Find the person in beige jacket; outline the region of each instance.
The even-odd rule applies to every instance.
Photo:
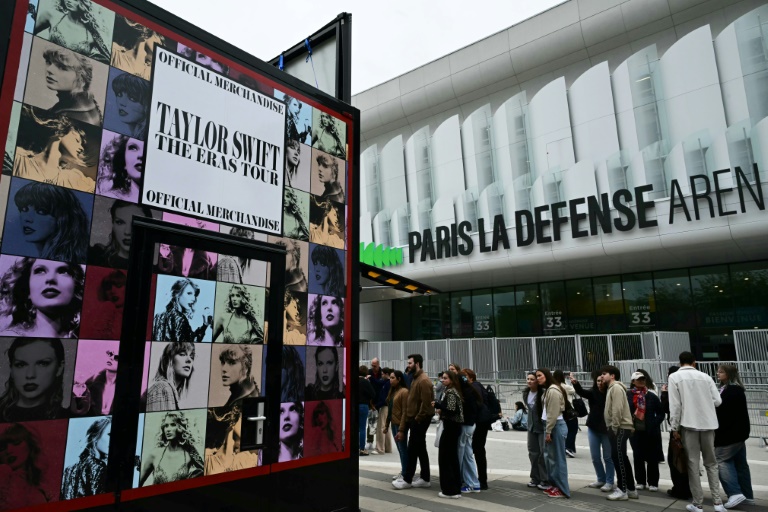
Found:
[[[632,418],[627,397],[627,389],[620,380],[620,372],[618,368],[608,365],[601,369],[603,382],[608,386],[604,415],[609,437],[611,442],[611,457],[615,465],[617,477],[617,489],[606,498],[612,501],[625,501],[629,498],[638,499],[638,494],[636,488],[631,465],[627,453],[627,441],[634,431]]]
[[[539,387],[546,390],[541,398],[544,406],[540,407],[541,413],[541,418],[545,425],[545,451],[544,455],[548,479],[552,486],[544,491],[547,496],[553,498],[570,498],[570,489],[568,479],[565,445],[567,433],[567,427],[563,417],[567,399],[565,390],[558,384],[554,380],[548,368],[539,368],[536,372],[536,377]]]

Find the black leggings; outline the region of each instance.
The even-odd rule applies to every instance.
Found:
[[[443,494],[451,496],[461,494],[461,477],[458,453],[458,443],[462,428],[461,424],[448,420],[443,420],[443,431],[441,435],[439,444],[438,461],[440,477],[440,486]]]
[[[632,472],[632,468],[627,455],[627,441],[632,432],[624,429],[619,429],[615,432],[609,430],[609,437],[611,441],[611,456],[615,466],[617,481],[617,487],[624,492],[636,490],[635,483]]]
[[[486,422],[482,423],[478,422],[472,439],[472,446],[477,466],[479,482],[482,488],[487,486],[487,469],[486,444],[488,432],[490,428],[490,424]]]

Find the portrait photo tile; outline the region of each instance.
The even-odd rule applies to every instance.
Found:
[[[86,320],[80,323],[80,338],[106,340],[119,340],[121,336],[125,302],[125,296],[128,277],[127,271],[123,269],[89,266],[86,278],[82,312],[82,318]]]
[[[13,389],[20,395],[27,396],[29,401],[38,401],[45,396],[52,401],[56,395],[61,396],[61,407],[42,411],[32,407],[27,410],[13,404],[0,411],[0,422],[11,422],[66,418],[70,416],[69,410],[77,350],[77,340],[63,340],[56,338],[18,338],[0,337],[0,351],[3,363],[0,367],[0,379],[3,396]],[[40,361],[51,361],[46,372],[38,371],[34,379],[28,379],[24,372],[26,368],[31,368]],[[64,361],[56,365],[56,353],[63,350]],[[25,385],[34,383],[38,386],[36,390],[24,390]],[[13,378],[12,364],[17,363],[18,378]],[[24,375],[24,382],[18,381]],[[11,351],[15,356],[11,361]]]
[[[155,301],[153,327],[153,341],[212,342],[212,323],[214,312],[215,288],[215,282],[197,279],[163,275],[158,275]]]
[[[283,234],[288,238],[309,242],[309,194],[310,193],[286,187],[283,191]]]
[[[333,201],[329,199],[324,199],[314,195],[310,195],[310,242],[333,247],[339,249],[345,249],[345,214],[344,205]]]
[[[0,255],[0,284],[5,291],[3,306],[0,310],[0,336],[43,337],[71,338],[78,337],[81,320],[82,300],[85,276],[85,267],[77,264],[35,258]]]
[[[346,288],[345,283],[346,275],[345,271],[346,267],[346,260],[345,251],[326,246],[311,243],[309,249],[310,253],[309,264],[309,293],[328,295],[340,297],[346,297]]]
[[[109,82],[106,95],[106,106],[104,114],[104,128],[108,130],[141,140],[146,140],[146,134],[149,111],[149,104],[151,97],[151,87],[149,82],[132,74],[110,67],[109,76]]]
[[[283,343],[287,345],[306,345],[307,341],[307,293],[286,291],[284,299],[284,324]]]
[[[24,103],[46,110],[52,115],[63,115],[98,127],[102,126],[109,70],[109,66],[35,36],[32,46],[29,63],[27,82],[24,97]]]
[[[281,402],[286,402],[303,401],[306,382],[306,347],[302,346],[283,346],[282,351],[281,392]]]
[[[211,345],[176,342],[152,342],[148,376],[146,399],[146,412],[203,408],[208,406],[207,396],[211,359]]]
[[[42,505],[60,500],[62,474],[67,437],[68,419],[58,420],[25,422],[0,424],[0,445],[7,447],[11,441],[23,440],[26,444],[38,448],[30,453],[26,464],[40,471],[40,482],[36,483],[25,481],[26,487],[25,492],[21,492],[17,489],[12,490],[7,487],[14,481],[6,478],[0,481],[0,509],[9,510]],[[0,461],[5,458],[4,449],[0,454]]]
[[[319,109],[313,109],[313,136],[312,147],[339,158],[346,160],[347,127],[345,122]]]
[[[88,238],[93,208],[93,195],[47,184],[14,177],[12,179],[3,235],[2,253],[81,263],[86,263]],[[70,236],[63,237],[57,236],[61,230]]]
[[[307,273],[308,269],[309,243],[292,239],[270,236],[268,242],[284,247],[286,251],[285,282],[285,289],[294,292],[307,292],[308,288]]]
[[[286,402],[280,404],[278,462],[284,462],[303,458],[304,432],[306,418],[304,404],[303,402],[297,401],[295,402]]]
[[[310,184],[311,162],[312,150],[310,146],[289,139],[286,143],[285,156],[285,186],[308,192],[310,191]]]
[[[155,45],[175,50],[176,43],[152,30],[138,23],[120,15],[116,15],[112,43],[111,66],[150,81],[154,54]]]
[[[216,280],[218,273],[217,269],[218,253],[167,244],[160,242],[157,246],[157,252],[154,256],[154,267],[156,272],[164,274],[208,280]]]
[[[94,467],[106,467],[106,459],[109,453],[112,422],[111,416],[102,416],[89,418],[76,418],[69,421],[61,491],[62,499],[72,499],[106,493],[106,471],[93,471]]]
[[[241,343],[260,344],[264,343],[265,299],[265,289],[260,287],[223,283],[216,283],[216,293],[213,342],[218,343]]]
[[[246,451],[239,451],[242,423],[242,406],[240,402],[236,402],[227,406],[219,407],[212,407],[208,409],[205,444],[205,474],[210,475],[256,467],[261,464],[259,450]]]
[[[333,346],[340,347],[344,344],[343,334],[344,322],[344,299],[332,296],[309,294],[309,300],[307,320],[307,345]]]
[[[208,407],[217,407],[228,405],[237,400],[247,397],[257,397],[261,395],[263,349],[262,345],[230,344],[212,344],[210,370],[210,386],[208,397]]]
[[[314,195],[322,199],[328,199],[338,203],[346,203],[346,162],[342,159],[313,148],[311,158],[311,185],[310,192]]]
[[[35,19],[37,15],[38,9],[38,0],[29,0],[28,10],[25,21],[25,32],[30,33],[30,34],[34,31],[35,25]]]
[[[19,121],[17,136],[17,144],[13,164],[13,176],[50,184],[93,194],[96,182],[99,145],[101,137],[101,129],[76,120],[70,119],[62,114],[57,114],[23,105]]]
[[[146,413],[144,423],[144,439],[142,448],[141,467],[139,481],[140,487],[163,483],[200,477],[204,471],[204,441],[207,412],[206,408],[194,410]],[[187,462],[183,468],[166,468],[163,461],[167,460],[165,456],[169,450],[184,450],[184,457]],[[173,425],[172,433],[174,437],[170,439],[162,432],[164,423]],[[178,443],[177,439],[183,439],[184,443]]]
[[[342,400],[324,400],[322,401],[305,401],[305,408],[304,457],[310,457],[342,451]]]
[[[76,5],[87,11],[87,16],[81,16],[88,21],[81,21],[77,24],[65,23],[65,19],[70,13],[66,3],[61,0],[39,0],[34,33],[40,37],[50,41],[56,42],[67,48],[89,56],[105,64],[109,64],[110,56],[110,43],[112,39],[115,16],[114,12],[89,0],[79,1]]]
[[[77,360],[72,390],[72,400],[70,406],[70,410],[73,417],[86,416],[99,416],[113,414],[116,404],[114,384],[119,365],[119,340],[90,340],[80,339],[78,343]],[[109,382],[113,383],[111,392],[107,391]]]
[[[304,399],[308,401],[324,399],[344,399],[343,373],[344,361],[344,349],[340,347],[316,347],[308,346],[306,350],[306,385]]]
[[[281,91],[275,90],[274,97],[282,101],[286,104],[286,140],[294,140],[303,144],[312,146],[313,122],[313,108],[309,105],[291,96],[287,93]]]
[[[96,188],[96,194],[133,203],[139,202],[144,166],[145,145],[144,141],[106,130],[103,130],[101,143],[98,174]]]
[[[104,267],[127,269],[132,239],[132,221],[134,217],[158,218],[161,213],[146,206],[106,197],[95,196],[94,205],[94,220],[91,227],[90,240],[90,248],[88,252],[88,264]]]

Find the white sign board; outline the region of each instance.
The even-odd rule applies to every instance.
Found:
[[[157,46],[155,58],[142,202],[147,205],[278,235],[282,235],[285,117],[285,104]]]

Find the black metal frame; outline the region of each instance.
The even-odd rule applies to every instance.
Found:
[[[108,489],[116,493],[132,487],[136,443],[138,435],[137,422],[140,412],[142,373],[136,369],[143,368],[146,340],[147,322],[151,315],[149,298],[152,288],[153,260],[156,244],[162,243],[260,260],[270,263],[270,284],[267,310],[269,327],[265,346],[279,348],[282,320],[285,266],[285,249],[271,244],[174,224],[148,218],[134,218],[132,226],[132,239],[129,272],[131,278],[127,284],[125,310],[120,345],[121,363],[118,369],[115,401],[121,405],[114,411],[108,465]],[[271,394],[280,389],[280,350],[267,350],[267,363],[266,388]],[[263,460],[264,466],[277,460],[271,448],[277,445],[277,431],[267,425],[266,448]],[[267,404],[267,418],[279,417],[279,400],[269,400]]]
[[[336,82],[335,97],[347,103],[351,103],[351,27],[352,17],[350,13],[342,12],[335,19],[308,37],[311,44],[316,44],[324,42],[330,39],[336,39]],[[284,63],[307,56],[307,51],[303,40],[282,53]],[[279,66],[280,57],[279,55],[268,62],[275,67]]]

